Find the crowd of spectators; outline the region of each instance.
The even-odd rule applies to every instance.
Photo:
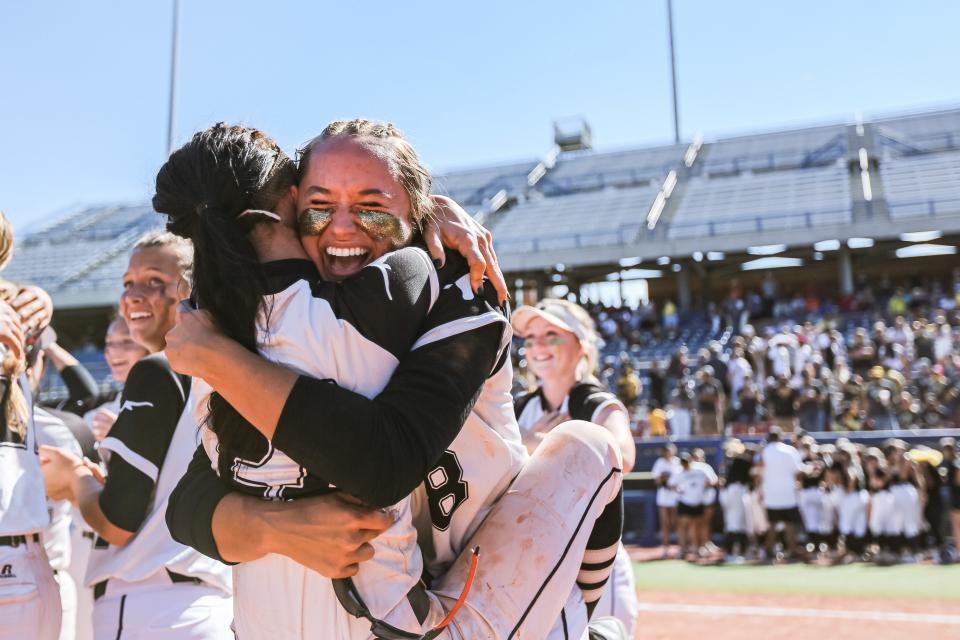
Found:
[[[813,432],[950,427],[960,423],[960,281],[944,286],[934,281],[923,287],[892,286],[885,280],[838,299],[799,293],[783,297],[767,297],[777,289],[767,279],[764,292],[741,292],[735,284],[722,304],[711,305],[709,319],[692,315],[681,320],[672,300],[663,302],[660,314],[653,302],[633,309],[588,306],[606,343],[601,379],[636,411],[635,425],[638,433],[684,437],[692,435],[733,434],[764,430],[774,423],[788,432],[798,428]],[[686,323],[711,323],[703,346],[677,343],[669,359],[636,357],[646,341],[667,339]],[[641,387],[639,372],[643,370],[646,384]]]

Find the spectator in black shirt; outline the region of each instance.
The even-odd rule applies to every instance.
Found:
[[[863,376],[877,363],[877,355],[873,343],[867,340],[866,331],[859,327],[855,332],[853,342],[848,350],[851,367],[856,374]]]
[[[696,431],[697,435],[719,435],[724,433],[723,416],[725,408],[725,393],[722,385],[714,376],[714,370],[710,365],[706,365],[698,373],[699,382],[696,388],[697,408],[697,426]]]
[[[823,403],[826,391],[822,383],[814,378],[810,370],[806,368],[802,373],[802,381],[798,403],[797,415],[799,427],[805,431],[819,431],[823,429],[824,421]]]
[[[762,407],[763,399],[761,390],[754,380],[752,375],[747,375],[744,379],[744,383],[739,393],[739,407],[736,420],[748,426],[755,426],[761,419]]]
[[[791,386],[788,374],[782,373],[778,377],[775,383],[766,391],[766,398],[770,414],[774,422],[785,432],[793,432],[796,425],[799,391]]]
[[[895,383],[885,376],[885,370],[880,366],[876,366],[870,369],[870,381],[867,386],[866,393],[868,423],[876,430],[886,430],[898,428],[897,418],[894,412],[894,402],[897,396],[897,391]]]

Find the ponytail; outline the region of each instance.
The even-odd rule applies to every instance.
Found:
[[[240,225],[211,203],[200,218],[194,243],[195,247],[193,298],[197,307],[209,312],[222,332],[252,352],[257,353],[257,321],[267,288],[266,279],[255,249]],[[259,435],[255,428],[218,393],[214,392],[209,399],[207,425],[216,434],[221,445],[226,450],[242,449]]]
[[[272,209],[295,182],[295,170],[291,161],[269,137],[254,129],[220,123],[195,135],[191,141],[173,153],[158,173],[153,203],[155,210],[168,215],[168,231],[192,240],[194,245],[192,299],[197,307],[210,313],[222,333],[252,352],[257,353],[258,317],[270,313],[262,304],[267,288],[266,277],[256,251],[248,235],[253,226],[268,219],[256,210]],[[262,435],[219,394],[214,391],[208,402],[206,424],[216,435],[223,450],[238,451],[262,444]]]

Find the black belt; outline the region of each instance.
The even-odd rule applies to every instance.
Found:
[[[40,537],[38,533],[26,535],[0,536],[0,546],[18,547],[20,545],[25,544],[29,539],[36,543],[40,542]]]
[[[176,573],[169,570],[165,570],[170,578],[172,583],[180,583],[203,584],[203,580],[199,578]],[[94,585],[93,590],[94,600],[98,599],[104,595],[106,591],[108,580],[104,580]]]

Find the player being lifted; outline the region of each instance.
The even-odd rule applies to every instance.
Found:
[[[583,599],[575,583],[586,548],[607,548],[618,540],[621,526],[620,455],[608,433],[593,425],[574,422],[557,429],[527,464],[510,400],[509,327],[490,286],[476,290],[460,257],[451,254],[438,274],[422,249],[408,248],[427,211],[430,181],[409,144],[389,125],[359,120],[333,123],[303,151],[299,188],[275,189],[288,159],[260,132],[220,125],[201,133],[172,157],[159,174],[154,207],[170,216],[170,229],[195,238],[197,249],[195,300],[204,312],[181,311],[179,327],[168,336],[168,352],[179,370],[210,382],[214,390],[202,449],[172,500],[168,520],[175,537],[208,553],[242,563],[235,569],[238,636],[245,638],[370,638],[415,638],[448,620],[468,579],[472,544],[484,548],[483,575],[446,631],[450,638],[563,637],[585,636],[587,607],[580,605],[581,619],[549,636],[565,602]],[[366,609],[341,592],[341,611],[329,580],[311,569],[303,548],[338,539],[329,520],[311,529],[308,496],[328,492],[331,484],[375,507],[389,507],[395,521],[371,543],[377,554],[356,571],[355,583]],[[284,505],[225,493],[210,464],[235,488],[261,498],[294,498]],[[272,532],[286,521],[297,535],[272,537],[273,546],[255,528],[266,520]],[[414,521],[432,585],[424,591]],[[367,618],[359,625],[345,611]]]

